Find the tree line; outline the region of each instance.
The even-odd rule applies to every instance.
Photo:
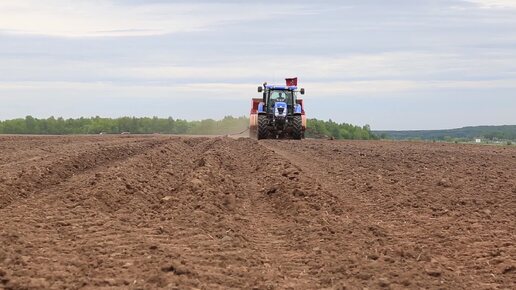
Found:
[[[249,121],[248,117],[235,117],[227,116],[220,120],[207,119],[199,121],[189,121],[175,118],[139,117],[104,118],[100,117],[68,119],[51,117],[43,120],[30,116],[23,118],[0,121],[0,134],[29,134],[52,135],[83,134],[119,134],[125,132],[129,132],[133,134],[151,134],[155,133],[166,134],[218,135],[235,134],[245,131],[248,127]],[[305,136],[316,138],[331,137],[337,139],[377,139],[371,131],[368,125],[362,127],[344,123],[339,123],[314,119],[308,119],[307,124],[308,129]]]
[[[378,139],[377,136],[372,133],[369,125],[362,126],[362,127],[346,123],[338,123],[331,120],[327,121],[320,120],[316,119],[307,119],[307,126],[306,137],[315,138],[330,137],[336,139],[343,139],[366,140],[371,140]]]

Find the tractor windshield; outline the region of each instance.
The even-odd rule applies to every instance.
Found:
[[[289,105],[293,105],[292,104],[293,99],[292,98],[293,92],[288,90],[274,90],[270,92],[270,100],[272,103],[279,102],[285,102]]]

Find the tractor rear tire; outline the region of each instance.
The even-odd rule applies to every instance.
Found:
[[[302,139],[304,133],[302,130],[302,119],[301,115],[295,115],[293,118],[292,131],[292,135],[293,139],[300,140]]]
[[[267,139],[269,136],[268,123],[268,119],[266,115],[259,115],[258,118],[258,123],[257,138],[258,140],[263,139]]]

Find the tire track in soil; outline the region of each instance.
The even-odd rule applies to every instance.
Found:
[[[264,288],[279,288],[314,289],[324,287],[335,286],[335,282],[330,279],[321,278],[319,274],[323,264],[323,258],[326,254],[320,246],[326,239],[331,239],[335,232],[328,228],[335,213],[340,211],[338,203],[330,193],[324,190],[321,184],[317,180],[313,180],[305,167],[301,167],[273,151],[261,146],[254,150],[261,156],[266,156],[257,167],[258,175],[262,175],[261,185],[262,189],[257,191],[254,197],[252,206],[259,210],[253,219],[257,244],[266,254],[266,263],[270,265],[269,273],[274,273],[273,279],[264,285]],[[319,202],[324,198],[325,202]]]
[[[227,139],[216,141],[211,144],[200,161],[201,166],[200,173],[208,166],[208,173],[218,172],[218,178],[231,185],[223,190],[225,195],[219,197],[226,209],[221,212],[225,215],[230,215],[231,218],[220,217],[219,231],[212,232],[208,235],[222,243],[223,249],[215,248],[217,253],[214,258],[220,259],[211,262],[203,273],[215,272],[217,263],[230,264],[232,272],[214,275],[211,279],[202,279],[209,281],[218,276],[214,283],[205,286],[225,288],[229,286],[237,288],[256,288],[276,287],[282,284],[284,280],[293,279],[292,271],[302,272],[307,265],[295,262],[296,256],[304,256],[291,247],[291,240],[286,232],[285,223],[276,216],[271,204],[267,205],[267,200],[263,199],[264,189],[260,179],[261,171],[266,172],[277,171],[280,167],[270,168],[269,158],[256,159],[256,156],[261,156],[260,148],[255,141],[244,139],[236,140]],[[200,260],[205,260],[204,255],[210,252],[210,244],[206,250],[198,251]],[[233,276],[242,278],[235,279],[233,285],[227,283],[229,273]],[[239,253],[233,260],[227,258],[232,256],[231,252]],[[267,182],[274,184],[274,179]],[[280,162],[273,165],[284,165]],[[204,206],[210,202],[203,202]]]

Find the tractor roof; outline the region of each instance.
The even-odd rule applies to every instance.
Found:
[[[277,85],[266,85],[266,89],[279,90],[290,90],[292,91],[297,90],[297,86],[293,86]]]

